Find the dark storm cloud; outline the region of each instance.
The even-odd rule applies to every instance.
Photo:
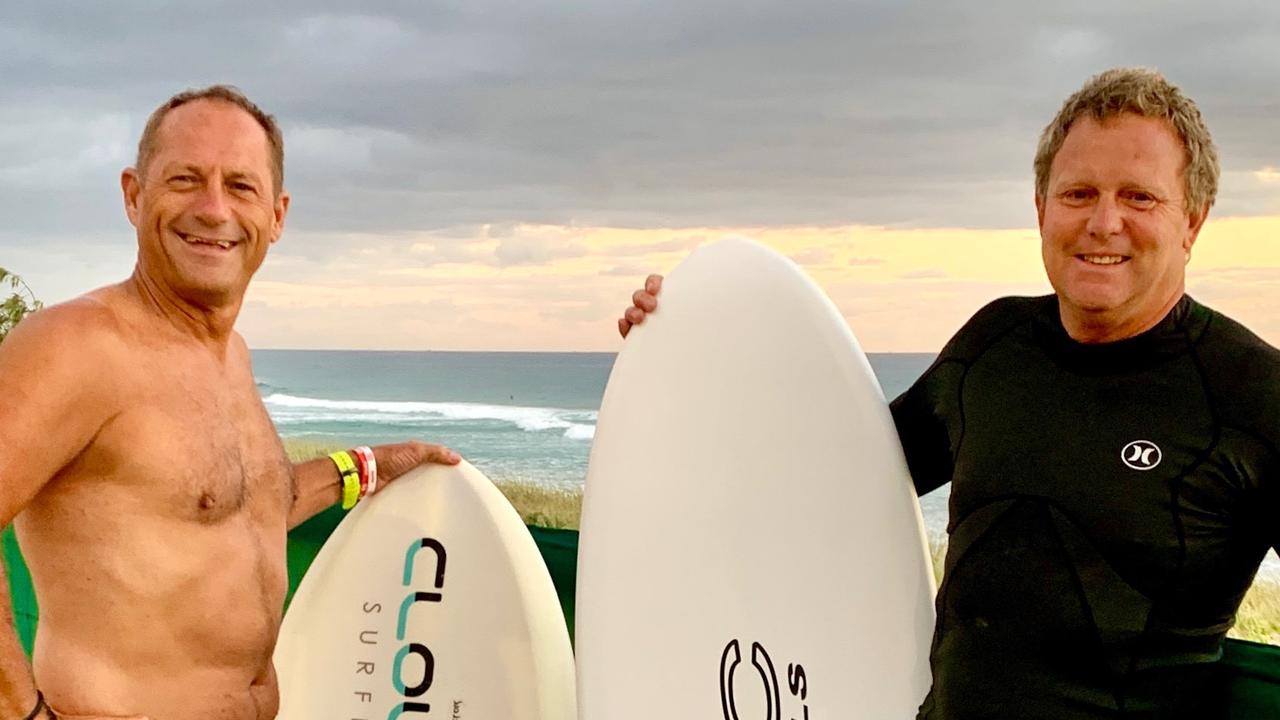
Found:
[[[1054,10],[1023,3],[770,2],[754,1],[611,3],[367,2],[356,15],[352,3],[199,3],[186,8],[136,0],[106,4],[47,2],[7,8],[0,15],[0,202],[6,241],[87,235],[128,243],[131,233],[119,208],[118,172],[130,160],[146,114],[173,91],[214,82],[232,82],[280,118],[287,132],[287,185],[295,196],[290,232],[404,234],[483,224],[542,223],[651,227],[872,224],[896,227],[1025,227],[1032,224],[1030,164],[1037,135],[1067,94],[1100,69],[1119,64],[1156,65],[1198,100],[1221,148],[1224,169],[1236,172],[1219,197],[1218,214],[1273,212],[1277,188],[1254,184],[1250,171],[1279,165],[1280,10],[1259,18],[1256,4],[1097,3]],[[509,247],[500,261],[523,262],[569,250]]]

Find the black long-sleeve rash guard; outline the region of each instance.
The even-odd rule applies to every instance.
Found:
[[[1061,323],[1055,297],[1000,299],[982,310],[953,338],[925,375],[891,405],[918,493],[952,482],[945,577],[936,602],[938,621],[931,651],[933,687],[920,710],[920,719],[1027,718],[1215,718],[1225,705],[1218,661],[1223,639],[1266,551],[1280,542],[1280,353],[1232,320],[1185,297],[1158,326],[1134,338],[1091,346],[1070,340]]]

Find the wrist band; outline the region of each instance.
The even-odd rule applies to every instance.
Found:
[[[356,447],[354,451],[363,458],[366,469],[366,477],[367,481],[362,488],[362,496],[373,493],[376,490],[378,478],[376,456],[372,449],[367,446]]]
[[[354,448],[349,452],[356,462],[359,480],[359,498],[362,499],[366,495],[369,476],[367,460],[365,455],[360,448]]]
[[[350,454],[345,451],[338,451],[329,455],[340,472],[342,484],[342,508],[348,511],[358,502],[360,491],[359,473]]]
[[[37,690],[37,697],[35,706],[24,720],[34,720],[38,717],[42,710],[44,710],[48,707],[41,691]]]

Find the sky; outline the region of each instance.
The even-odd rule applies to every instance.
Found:
[[[1196,246],[1187,281],[1190,293],[1279,345],[1280,341],[1280,6],[1253,2],[1084,2],[1053,6],[1014,0],[977,3],[846,0],[676,0],[572,2],[402,1],[258,3],[121,1],[110,3],[5,3],[0,20],[0,266],[22,275],[41,299],[55,303],[129,275],[137,245],[122,208],[118,181],[149,113],[176,91],[216,83],[232,83],[278,118],[284,130],[291,208],[285,232],[251,286],[237,326],[252,347],[473,350],[617,350],[616,318],[648,272],[668,272],[700,244],[731,236],[756,238],[796,260],[830,294],[867,351],[936,352],[973,311],[1000,295],[1049,293],[1040,260],[1030,167],[1039,133],[1069,94],[1093,74],[1118,64],[1156,67],[1197,101],[1218,145],[1223,172],[1218,201]]]

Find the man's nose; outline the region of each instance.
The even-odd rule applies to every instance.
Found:
[[[1106,194],[1102,194],[1094,205],[1088,224],[1087,229],[1090,235],[1098,237],[1108,237],[1119,233],[1122,229],[1124,224],[1122,210],[1114,196]]]
[[[209,182],[198,193],[194,209],[194,214],[197,220],[208,226],[218,226],[228,221],[230,217],[229,207],[225,190],[219,182]]]

